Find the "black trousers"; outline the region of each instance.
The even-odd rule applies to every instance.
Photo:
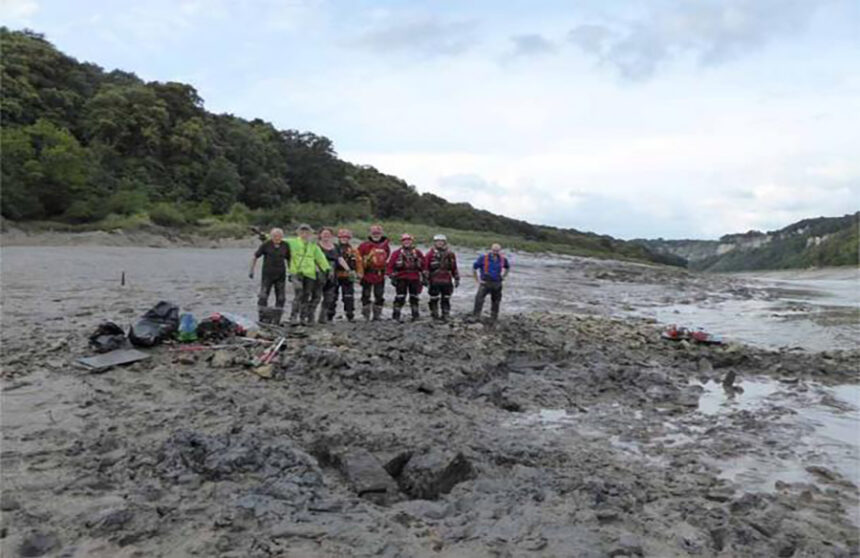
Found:
[[[283,308],[285,304],[285,289],[286,277],[283,275],[276,277],[268,277],[264,275],[261,278],[261,284],[258,296],[258,319],[262,322],[279,323],[283,312]],[[273,289],[275,292],[275,308],[273,309],[268,307],[268,300]]]
[[[498,317],[502,295],[502,282],[498,281],[485,281],[480,282],[478,291],[475,298],[474,309],[474,315],[479,318],[483,308],[484,300],[488,294],[491,298],[491,316],[494,320]]]
[[[404,306],[408,295],[409,301],[413,314],[417,314],[419,303],[419,297],[421,290],[421,280],[395,279],[395,290],[396,294],[393,306],[396,314],[399,314],[400,309]]]
[[[453,283],[441,283],[437,284],[431,283],[429,287],[429,305],[431,313],[435,318],[438,315],[440,304],[443,317],[450,314],[450,299],[454,289]]]
[[[373,298],[374,307],[375,306],[382,308],[384,304],[384,298],[385,282],[380,282],[378,283],[362,283],[362,294],[361,301],[363,307],[370,307]]]
[[[344,311],[348,319],[354,318],[354,283],[350,277],[337,278],[333,290],[333,294],[329,302],[328,311],[328,319],[331,320],[335,317],[338,299],[342,300]]]

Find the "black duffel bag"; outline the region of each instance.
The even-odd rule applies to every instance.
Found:
[[[177,332],[179,325],[179,307],[169,302],[161,301],[143,315],[140,320],[131,327],[128,337],[132,344],[139,347],[151,347],[171,337]]]
[[[123,328],[114,322],[110,321],[105,321],[99,325],[89,338],[89,345],[96,353],[103,353],[115,350],[120,348],[125,344],[126,336]]]

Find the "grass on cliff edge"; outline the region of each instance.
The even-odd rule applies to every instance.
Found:
[[[419,244],[430,245],[435,234],[445,234],[452,245],[486,250],[494,242],[500,243],[505,250],[514,250],[535,253],[550,253],[637,261],[636,259],[619,253],[571,243],[567,244],[536,241],[513,235],[502,235],[490,232],[451,228],[397,221],[377,221],[383,225],[386,234],[396,244],[401,234],[407,232],[413,235]],[[28,232],[42,232],[47,231],[72,233],[119,230],[145,230],[157,234],[198,236],[211,239],[253,237],[247,223],[212,217],[200,219],[194,224],[186,224],[178,226],[167,226],[156,224],[145,211],[131,215],[110,215],[96,223],[74,224],[53,221],[5,222],[5,226],[12,226]],[[332,225],[335,231],[340,227],[349,228],[357,241],[366,237],[371,221],[367,220],[357,220]],[[288,236],[292,234],[293,224],[283,225]]]

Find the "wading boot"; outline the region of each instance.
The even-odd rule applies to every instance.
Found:
[[[449,321],[450,317],[450,310],[446,309],[442,309],[442,315],[441,319],[444,323],[445,322]]]
[[[392,313],[392,319],[395,321],[400,322],[402,321],[401,316],[401,308],[399,307],[394,307]]]
[[[431,316],[434,320],[438,320],[439,318],[438,302],[432,302],[432,300],[429,304],[429,308],[430,310]]]
[[[411,304],[411,318],[413,322],[418,321],[420,316],[419,307],[417,304],[413,304],[412,306]]]
[[[354,314],[350,313],[346,315],[348,321],[350,322],[354,322],[355,319]]]
[[[369,305],[364,305],[361,310],[362,316],[365,320],[365,321],[369,321],[371,318],[371,306]]]
[[[380,320],[382,316],[383,306],[379,305],[374,305],[373,308],[373,321],[378,321]]]

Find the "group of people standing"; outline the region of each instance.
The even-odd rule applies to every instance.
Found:
[[[450,316],[452,293],[461,284],[456,255],[449,247],[445,235],[436,234],[430,249],[424,254],[415,245],[415,239],[408,232],[400,236],[400,246],[393,251],[381,225],[371,225],[368,238],[357,246],[353,246],[351,230],[339,229],[335,242],[333,229],[323,227],[316,236],[308,224],[298,226],[296,237],[284,238],[284,231],[274,227],[252,257],[249,275],[253,280],[257,259],[264,258],[258,300],[260,322],[280,323],[286,301],[286,284],[288,277],[293,287],[294,295],[290,312],[290,323],[327,323],[335,318],[340,300],[347,320],[355,321],[355,283],[361,284],[361,312],[364,320],[381,320],[383,311],[386,279],[390,281],[395,290],[392,318],[401,322],[403,309],[408,299],[412,321],[420,318],[420,295],[424,287],[428,287],[430,312],[433,319],[447,320]],[[473,264],[473,275],[478,285],[473,311],[474,317],[481,317],[485,297],[491,296],[491,318],[494,322],[498,317],[503,283],[511,267],[499,244],[493,244],[490,251],[479,256]],[[275,307],[269,307],[268,301],[274,289]]]

